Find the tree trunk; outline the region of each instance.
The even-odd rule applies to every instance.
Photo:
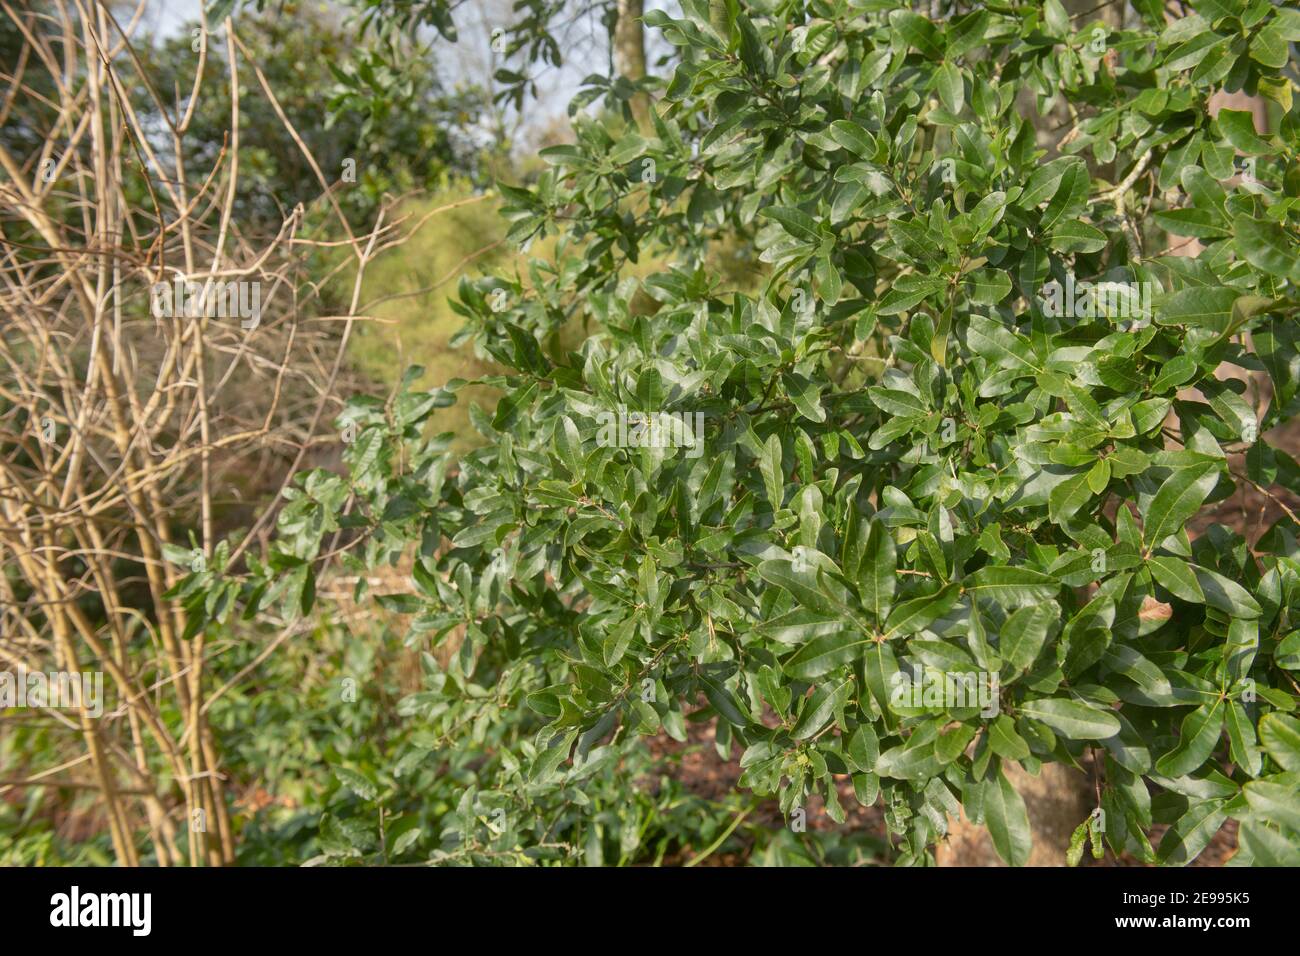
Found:
[[[617,0],[617,19],[614,32],[614,52],[615,66],[618,74],[634,82],[646,77],[646,60],[643,23],[644,0]],[[648,94],[639,92],[629,101],[635,123],[643,133],[652,129],[650,112],[651,106]]]
[[[1093,802],[1085,775],[1063,764],[1044,764],[1038,776],[1031,776],[1017,764],[1006,761],[1003,765],[1008,779],[1024,799],[1029,819],[1033,843],[1028,866],[1064,866],[1066,853],[1073,830],[1091,813]],[[987,829],[970,823],[963,813],[960,819],[949,818],[949,835],[936,851],[939,866],[1004,866],[993,848]]]

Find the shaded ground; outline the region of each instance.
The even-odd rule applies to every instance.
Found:
[[[729,760],[721,758],[716,750],[714,721],[687,723],[687,742],[678,742],[662,733],[648,741],[651,752],[655,757],[669,758],[669,774],[693,794],[708,800],[721,801],[736,791],[741,771],[739,764],[740,748],[732,745]],[[883,842],[889,842],[883,813],[878,804],[867,809],[857,802],[849,778],[837,779],[840,802],[846,813],[846,823],[838,824],[827,815],[820,797],[811,798],[807,807],[807,829],[811,832],[841,830],[845,832],[864,832]],[[746,821],[774,831],[789,826],[775,798],[759,800],[757,808]],[[745,866],[748,855],[748,846],[745,852],[715,853],[701,864],[711,866]],[[681,863],[680,859],[664,863]]]
[[[713,722],[688,723],[688,740],[682,743],[662,734],[650,739],[649,746],[655,757],[670,757],[668,773],[692,793],[704,799],[721,801],[734,791],[741,773],[738,747],[732,746],[730,758],[725,760],[717,754]],[[820,798],[810,799],[807,821],[809,831],[861,831],[886,844],[890,842],[880,804],[865,809],[855,799],[850,781],[847,777],[836,780],[847,818],[844,824],[837,824],[825,813]],[[1222,867],[1237,850],[1237,821],[1228,820],[1190,867]],[[748,818],[748,822],[776,830],[787,825],[775,799],[763,799]],[[1143,867],[1147,865],[1129,854],[1116,858],[1109,850],[1104,858],[1097,862],[1086,851],[1080,866]],[[745,866],[748,856],[746,851],[714,854],[701,864],[708,866]],[[1157,824],[1148,834],[1151,845],[1158,846],[1169,826]],[[681,864],[685,859],[667,859],[666,864]]]

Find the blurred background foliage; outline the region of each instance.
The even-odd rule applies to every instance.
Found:
[[[358,38],[338,7],[309,3],[240,17],[241,36],[291,124],[311,152],[355,229],[371,221],[383,196],[437,189],[449,173],[491,177],[494,146],[474,123],[490,98],[486,89],[468,83],[449,90],[439,77],[434,60],[407,52],[381,50],[379,40]],[[317,177],[263,91],[258,78],[246,70],[240,78],[240,187],[233,220],[243,229],[275,229],[296,205],[314,206],[322,193]],[[201,182],[229,141],[231,110],[226,47],[219,34],[208,37],[205,84],[185,140],[191,148],[184,160],[193,182]],[[194,82],[198,26],[190,22],[140,51],[156,92],[166,104],[186,103]],[[391,60],[401,54],[401,67]]]

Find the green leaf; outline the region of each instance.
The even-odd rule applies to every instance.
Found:
[[[1166,60],[1164,66],[1171,71],[1179,72],[1193,69],[1213,53],[1226,45],[1227,38],[1208,30],[1202,30],[1174,49]]]
[[[572,729],[562,739],[557,738],[552,741],[549,747],[538,754],[533,763],[530,779],[536,781],[547,780],[571,754],[573,744],[578,735],[578,729]]]
[[[1054,486],[1048,494],[1048,504],[1049,516],[1054,523],[1067,524],[1082,507],[1093,498],[1093,493],[1088,483],[1088,473],[1085,471],[1068,477]]]
[[[1185,865],[1201,853],[1221,827],[1226,818],[1222,801],[1206,800],[1194,804],[1171,826],[1162,839],[1157,852],[1157,858],[1162,864]]]
[[[1189,207],[1177,209],[1156,211],[1155,219],[1158,226],[1175,235],[1209,239],[1215,239],[1230,235],[1228,225],[1222,216],[1208,210],[1196,207]]]
[[[821,235],[818,229],[816,221],[809,215],[794,207],[774,206],[761,209],[761,215],[778,222],[787,233],[797,239],[815,243],[821,241]]]
[[[1275,8],[1274,17],[1269,24],[1269,28],[1274,29],[1281,38],[1289,42],[1300,40],[1300,10],[1285,8]]]
[[[1030,348],[1025,340],[997,321],[981,315],[972,315],[966,330],[966,340],[971,350],[1003,368],[1023,369],[1029,372],[1040,371],[1030,359]]]
[[[896,547],[892,537],[882,521],[873,518],[870,523],[858,577],[859,594],[863,605],[872,615],[877,623],[884,621],[892,604],[897,580],[897,562]]]
[[[903,417],[925,416],[929,411],[921,398],[907,391],[881,387],[873,387],[868,390],[868,394],[872,402],[888,414]]]
[[[1048,232],[1068,213],[1074,213],[1081,209],[1087,196],[1090,183],[1090,177],[1086,166],[1080,162],[1069,164],[1065,169],[1055,194],[1040,218],[1040,228]],[[1099,234],[1104,245],[1104,235]]]
[[[1194,287],[1174,293],[1164,298],[1157,307],[1156,322],[1166,325],[1183,325],[1220,331],[1228,327],[1231,317],[1233,304],[1241,294],[1239,290],[1223,287]]]
[[[1268,753],[1277,764],[1287,771],[1300,771],[1300,720],[1277,711],[1264,715],[1259,722],[1259,737]]]
[[[1169,681],[1159,667],[1136,649],[1124,644],[1112,643],[1105,651],[1102,659],[1109,668],[1127,677],[1141,688],[1151,693],[1168,695],[1172,692]]]
[[[1108,240],[1102,231],[1091,225],[1078,220],[1068,220],[1059,223],[1052,229],[1048,237],[1049,245],[1055,251],[1065,253],[1093,253],[1105,248]]]
[[[1200,508],[1218,481],[1220,465],[1209,462],[1176,470],[1164,481],[1153,497],[1143,517],[1144,523],[1143,539],[1145,547],[1149,550],[1160,544],[1166,537],[1177,532]]]
[[[960,71],[953,63],[946,63],[935,73],[935,82],[942,103],[953,115],[960,114],[964,105],[964,82]]]
[[[945,765],[953,762],[964,752],[977,732],[975,727],[968,724],[960,724],[943,732],[935,742],[935,755],[939,762]]]
[[[1210,214],[1215,221],[1224,221],[1223,212],[1226,200],[1226,193],[1220,183],[1198,166],[1185,166],[1180,177],[1183,189],[1192,199],[1197,208]]]
[[[999,652],[1005,660],[1018,670],[1028,670],[1036,660],[1044,644],[1049,630],[1060,614],[1056,605],[1041,604],[1019,609],[1009,616],[1001,632],[999,640]]]
[[[969,294],[974,303],[992,305],[1001,302],[1011,290],[1012,286],[1010,278],[1005,271],[998,269],[980,269],[968,275],[969,287]]]
[[[170,563],[189,570],[195,560],[195,549],[183,547],[169,542],[163,542],[162,547],[163,558]]]
[[[847,680],[837,684],[827,683],[820,685],[806,702],[795,726],[791,731],[791,736],[797,740],[807,739],[822,729],[832,717],[836,707],[840,703],[851,685]]]
[[[582,481],[585,476],[584,461],[581,438],[575,423],[567,416],[563,416],[556,429],[555,437],[557,449],[566,468],[575,480]]]
[[[1147,564],[1157,582],[1177,597],[1190,602],[1201,604],[1205,603],[1205,596],[1190,565],[1180,558],[1169,556],[1155,556],[1147,559]]]
[[[895,607],[885,622],[885,630],[888,635],[906,635],[918,632],[951,609],[960,595],[959,585],[953,583],[945,586],[934,593],[903,602]]]
[[[1236,765],[1253,777],[1258,776],[1262,766],[1261,754],[1256,742],[1256,732],[1244,707],[1235,700],[1229,701],[1225,722],[1229,737],[1231,757]]]
[[[850,737],[848,747],[848,754],[860,771],[873,771],[880,754],[878,735],[871,724],[861,724]]]
[[[207,0],[206,7],[209,22],[215,25],[220,24],[231,14],[239,0]]]
[[[1236,215],[1232,221],[1236,249],[1249,264],[1266,273],[1282,278],[1290,277],[1294,281],[1300,281],[1300,262],[1298,256],[1300,245],[1292,241],[1280,226],[1245,215]]]
[[[1020,714],[1038,720],[1070,739],[1079,740],[1103,740],[1119,733],[1121,726],[1119,720],[1112,714],[1100,708],[1076,700],[1061,698],[1051,698],[1026,701],[1020,706]]]
[[[796,570],[791,562],[780,559],[762,561],[758,567],[758,573],[762,579],[791,593],[802,606],[827,617],[838,617],[843,609],[826,591],[813,570]]]
[[[984,566],[965,580],[963,587],[964,591],[978,598],[990,598],[1007,605],[1016,606],[1053,600],[1058,594],[1060,586],[1056,579],[1046,574],[1028,568],[1009,566]]]
[[[985,822],[995,850],[1000,858],[1009,865],[1017,867],[1027,865],[1032,847],[1032,840],[1027,812],[1022,798],[999,767],[997,774],[984,782],[982,803]]]
[[[1155,770],[1162,775],[1175,778],[1190,774],[1201,767],[1210,756],[1221,737],[1224,719],[1224,709],[1219,702],[1198,707],[1189,713],[1181,725],[1179,742],[1175,748],[1157,761]]]
[[[1250,809],[1267,820],[1276,822],[1300,833],[1300,792],[1293,786],[1266,780],[1256,780],[1246,784],[1243,791]]]
[[[550,165],[563,166],[582,166],[590,164],[587,156],[582,150],[575,146],[567,144],[561,144],[545,147],[538,151],[538,156]]]
[[[603,644],[603,659],[606,666],[612,668],[623,659],[634,637],[641,621],[640,617],[634,615],[616,623],[609,630]]]
[[[1273,153],[1276,149],[1258,135],[1255,128],[1253,114],[1249,111],[1228,109],[1220,109],[1217,119],[1217,125],[1224,136],[1233,147],[1248,155],[1259,155]]]
[[[784,476],[782,470],[782,446],[779,437],[774,433],[768,439],[764,446],[762,455],[759,461],[760,472],[768,498],[774,511],[781,508],[784,497]]]
[[[1015,761],[1023,760],[1031,754],[1028,745],[1015,729],[1014,723],[1009,716],[1002,714],[988,725],[989,745],[998,756]]]
[[[878,774],[873,773],[854,773],[852,778],[855,797],[861,806],[868,807],[873,806],[878,798],[880,786]]]
[[[889,15],[889,23],[893,30],[903,41],[923,54],[927,59],[936,60],[943,56],[943,39],[938,29],[926,18],[907,10],[892,10]]]
[[[1265,825],[1253,823],[1245,823],[1239,831],[1238,842],[1243,851],[1249,854],[1253,866],[1278,867],[1300,867],[1300,846],[1292,845],[1288,837],[1282,833]]]
[[[719,715],[731,724],[738,727],[745,727],[750,723],[734,694],[722,684],[703,674],[700,674],[700,684],[706,698]]]
[[[1207,604],[1233,617],[1248,619],[1261,617],[1262,610],[1257,601],[1243,588],[1237,583],[1218,573],[1202,567],[1193,565],[1192,569],[1198,584],[1205,596]]]
[[[904,745],[894,747],[882,753],[876,762],[875,771],[879,776],[908,780],[923,780],[935,776],[941,769],[935,755],[933,742],[914,746]]]
[[[876,144],[870,133],[862,127],[848,120],[836,120],[829,128],[830,135],[836,143],[861,158],[870,159],[875,154]]]
[[[1086,820],[1073,831],[1066,853],[1066,862],[1068,867],[1076,867],[1081,861],[1084,850],[1084,845],[1089,835],[1090,829],[1090,820]]]
[[[361,799],[368,802],[376,799],[379,793],[377,785],[365,775],[345,767],[333,767],[333,773],[338,782],[349,789]]]
[[[827,417],[826,411],[821,404],[819,387],[812,380],[793,374],[787,374],[784,378],[787,392],[796,409],[804,418],[817,423],[825,422]]]
[[[783,663],[782,668],[789,676],[801,680],[815,679],[859,658],[871,642],[871,638],[859,632],[846,631],[815,638],[803,646],[789,659]]]

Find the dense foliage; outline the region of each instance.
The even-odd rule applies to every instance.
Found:
[[[533,261],[531,274],[461,283],[465,335],[509,369],[496,410],[470,412],[485,445],[456,459],[421,424],[462,386],[352,402],[341,419],[349,477],[314,471],[300,477],[267,560],[232,574],[219,555],[180,587],[194,621],[312,606],[316,557],[343,542],[356,572],[385,563],[411,567],[411,591],[376,598],[383,607],[411,615],[410,644],[443,650],[446,661],[402,707],[444,746],[487,747],[502,716],[526,703],[541,729],[500,751],[497,778],[464,798],[484,823],[504,807],[512,846],[546,842],[537,800],[584,780],[616,744],[661,731],[682,740],[687,719],[715,719],[719,746],[743,750],[741,783],[793,813],[816,791],[842,821],[836,778],[850,778],[857,801],[882,804],[905,863],[922,863],[960,806],[1012,864],[1028,859],[1030,826],[1004,765],[1085,767],[1098,783],[1093,847],[1178,865],[1195,857],[1229,817],[1241,822],[1238,863],[1300,863],[1300,735],[1293,672],[1300,663],[1300,555],[1292,512],[1247,538],[1197,516],[1242,488],[1300,490],[1296,463],[1268,440],[1297,413],[1300,214],[1300,121],[1292,97],[1300,13],[1260,0],[1196,0],[1187,16],[1167,22],[1160,3],[1139,3],[1129,28],[1067,15],[1060,2],[982,3],[933,21],[892,0],[682,2],[682,17],[646,16],[682,54],[645,136],[610,112],[575,115],[576,143],[544,151],[553,167],[532,190],[505,188],[515,238],[560,233],[555,260]],[[767,272],[756,296],[721,290],[701,264],[712,241],[728,234],[752,239]],[[979,674],[995,688],[992,706],[898,699],[899,676]],[[646,447],[662,414],[703,415],[702,447]],[[1223,90],[1265,97],[1278,121],[1268,134],[1244,111],[1208,105]],[[640,281],[621,272],[644,249],[669,249],[679,265]],[[577,316],[594,330],[576,353],[561,348],[557,332]],[[1059,136],[1040,144],[1033,113],[1064,115]],[[626,94],[602,81],[580,94],[579,104]],[[1173,824],[1154,849],[1147,838],[1155,823]],[[1190,236],[1197,255],[1169,252]]]

